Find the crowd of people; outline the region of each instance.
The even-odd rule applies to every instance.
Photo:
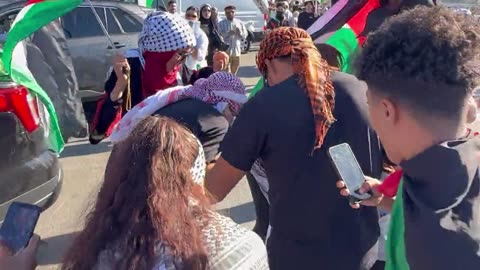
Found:
[[[104,180],[85,225],[64,258],[62,270],[93,269],[248,269],[423,270],[480,269],[480,142],[468,125],[476,119],[480,84],[480,24],[472,16],[439,6],[418,6],[400,11],[388,4],[381,9],[397,11],[370,32],[355,62],[355,75],[341,72],[342,58],[338,51],[326,44],[315,44],[305,29],[316,20],[313,1],[307,1],[305,11],[298,16],[298,27],[290,25],[284,2],[276,3],[276,16],[270,31],[260,45],[256,64],[263,78],[263,89],[249,96],[244,85],[236,75],[240,62],[240,40],[246,36],[245,25],[235,18],[235,5],[224,7],[226,19],[218,21],[218,10],[210,5],[188,8],[183,16],[177,14],[175,1],[170,1],[168,12],[154,12],[145,19],[138,48],[116,57],[105,85],[105,95],[99,104],[90,137],[93,144],[109,137],[114,146],[106,167]],[[254,199],[257,221],[254,231],[250,231],[214,211],[212,205],[223,200],[245,175]],[[328,156],[328,149],[341,143],[349,143],[365,176],[365,182],[358,192],[371,194],[370,198],[357,203],[349,200],[351,192],[336,172]],[[38,237],[34,237],[26,249],[15,255],[0,249],[0,269],[34,269],[33,252],[38,244]],[[380,247],[379,211],[391,214],[384,251]]]

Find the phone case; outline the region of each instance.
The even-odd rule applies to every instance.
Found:
[[[336,145],[329,148],[328,153],[329,157],[332,162],[332,164],[339,178],[343,180],[341,175],[337,167],[334,159],[332,156],[332,152],[337,148],[347,148],[348,150],[354,158],[356,165],[361,171],[361,168],[351,148],[347,143],[343,143],[343,144]],[[360,202],[371,197],[371,193],[370,192],[362,194],[360,194],[348,187],[348,183],[346,181],[345,184],[349,190],[350,194],[349,199],[349,201],[351,204]]]

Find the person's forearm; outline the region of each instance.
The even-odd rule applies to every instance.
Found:
[[[110,98],[113,102],[117,101],[122,98],[124,92],[127,86],[127,84],[128,83],[124,82],[117,81],[114,88],[110,94]]]
[[[393,207],[393,204],[395,200],[395,198],[392,198],[384,196],[380,203],[379,202],[378,208],[382,208],[381,209],[390,213]]]
[[[230,165],[230,164],[221,157],[220,157],[215,164],[216,165],[207,172],[204,185],[210,198],[210,202],[214,204],[223,200],[228,194],[236,185],[245,174],[245,172],[239,170]]]

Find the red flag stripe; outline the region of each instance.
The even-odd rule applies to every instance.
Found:
[[[362,33],[365,27],[367,17],[371,11],[379,7],[379,1],[377,0],[370,0],[350,19],[347,23],[355,34],[357,35],[357,37]]]
[[[26,6],[37,3],[46,1],[44,0],[29,0],[26,4]]]

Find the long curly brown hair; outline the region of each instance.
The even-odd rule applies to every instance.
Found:
[[[165,244],[185,269],[205,269],[207,265],[207,255],[202,236],[201,231],[208,221],[208,202],[201,188],[193,182],[190,170],[198,154],[198,143],[190,132],[175,122],[163,117],[151,116],[140,123],[127,140],[115,146],[107,164],[104,182],[99,192],[95,206],[87,218],[85,228],[76,239],[66,256],[62,269],[75,270],[90,270],[95,266],[102,251],[111,251],[120,252],[121,260],[114,262],[112,269],[150,269],[157,263],[159,243]],[[206,221],[200,224],[199,217]],[[198,203],[192,205],[192,198]]]

